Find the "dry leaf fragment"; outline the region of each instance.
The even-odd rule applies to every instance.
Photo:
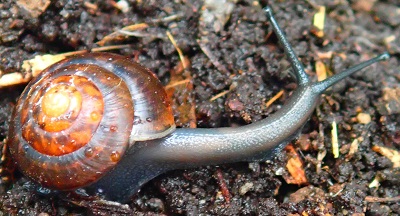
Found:
[[[287,170],[290,174],[290,176],[283,176],[285,180],[288,184],[295,184],[300,185],[307,184],[308,182],[303,166],[303,162],[300,156],[295,150],[292,145],[289,145],[285,148],[287,152],[288,150],[288,154],[290,157],[286,165]]]
[[[33,58],[34,59],[25,60],[23,63],[22,67],[25,71],[30,72],[31,72],[32,76],[35,77],[43,70],[49,66],[65,58],[67,56],[63,55],[56,55],[47,54],[43,55],[38,55]]]
[[[321,61],[316,61],[315,65],[317,77],[317,80],[320,81],[325,80],[327,77],[327,69],[325,64]]]
[[[47,8],[50,5],[51,1],[49,0],[34,0],[36,1],[28,0],[20,0],[16,1],[17,6],[29,16],[29,17],[34,18],[38,18]]]
[[[312,32],[316,35],[316,36],[322,38],[324,35],[324,27],[325,23],[326,9],[324,6],[320,6],[318,11],[314,16],[313,26],[314,26],[316,30]]]
[[[205,0],[202,8],[200,20],[200,26],[212,25],[215,32],[220,32],[223,28],[223,27],[229,19],[232,12],[235,7],[236,0],[227,0],[223,1],[215,0]]]
[[[0,88],[4,87],[9,86],[15,85],[28,82],[30,79],[30,77],[24,77],[24,75],[18,72],[14,72],[14,73],[5,74],[0,77]]]
[[[389,148],[381,146],[374,146],[373,145],[372,150],[388,158],[393,164],[393,168],[399,168],[400,166],[400,152],[396,150]]]
[[[400,113],[400,88],[384,88],[383,91],[383,95],[376,104],[378,111],[383,115],[387,115],[396,114]]]

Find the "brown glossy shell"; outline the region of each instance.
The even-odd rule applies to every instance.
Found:
[[[89,53],[63,60],[49,67],[27,86],[17,103],[10,126],[9,139],[10,151],[19,168],[25,175],[46,187],[61,190],[70,190],[88,185],[96,181],[115,165],[134,141],[159,138],[173,131],[175,127],[171,107],[163,87],[159,81],[151,71],[119,55],[103,53]]]

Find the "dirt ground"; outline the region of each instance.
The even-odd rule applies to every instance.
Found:
[[[69,193],[53,194],[15,173],[16,182],[6,181],[10,177],[7,160],[2,162],[1,214],[36,215],[145,215],[392,215],[400,215],[400,167],[399,162],[400,134],[400,4],[398,0],[378,1],[374,0],[332,1],[316,0],[302,1],[288,0],[269,3],[274,10],[278,21],[313,80],[317,79],[316,71],[334,74],[385,51],[393,54],[390,60],[376,64],[335,85],[330,92],[323,96],[320,104],[304,128],[300,137],[273,160],[260,163],[239,163],[168,172],[147,183],[127,204],[113,203]],[[183,80],[183,89],[175,88],[172,92],[177,123],[181,127],[233,127],[257,121],[278,110],[296,87],[290,66],[261,9],[269,2],[248,0],[240,1],[150,0],[146,1],[130,0],[123,6],[113,1],[58,0],[35,9],[29,8],[23,0],[3,0],[0,4],[0,75],[20,72],[25,75],[30,73],[23,68],[23,61],[44,54],[55,54],[97,48],[104,37],[119,29],[133,24],[147,24],[147,28],[131,30],[132,36],[119,36],[106,41],[104,45],[129,45],[111,52],[131,57],[156,73],[164,85],[174,86],[174,80]],[[6,139],[11,111],[18,96],[25,87],[21,85],[0,88],[0,140]],[[337,132],[339,143],[339,157],[334,157],[331,132],[333,122],[337,123]],[[315,14],[321,11],[321,6],[325,6],[324,36],[316,27]],[[177,44],[185,59],[189,60],[186,71],[182,74],[182,62],[167,30]],[[282,95],[270,105],[265,105],[282,90]],[[292,158],[299,172],[291,172]]]

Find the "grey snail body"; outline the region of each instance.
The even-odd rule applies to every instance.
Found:
[[[113,166],[105,169],[95,178],[91,178],[78,185],[72,181],[71,185],[65,188],[60,183],[64,178],[68,179],[79,178],[79,174],[65,174],[61,172],[62,177],[53,182],[47,175],[47,171],[35,170],[37,176],[33,176],[32,172],[22,170],[31,167],[39,168],[43,163],[53,171],[60,167],[56,165],[51,165],[46,162],[30,162],[25,159],[20,159],[19,153],[25,154],[30,152],[35,155],[38,151],[25,144],[21,147],[20,143],[23,136],[17,131],[16,124],[12,124],[12,129],[10,133],[10,151],[19,164],[20,168],[25,175],[47,187],[59,190],[72,190],[78,188],[83,188],[89,193],[100,194],[107,199],[125,202],[135,193],[139,190],[141,186],[153,178],[169,170],[188,168],[205,165],[211,165],[244,161],[259,161],[268,159],[280,152],[287,143],[296,137],[313,112],[319,101],[320,96],[326,89],[348,76],[372,64],[389,58],[389,54],[385,53],[353,67],[320,82],[311,82],[294,52],[277,23],[270,8],[268,7],[264,9],[276,35],[282,44],[286,54],[293,67],[298,83],[298,87],[281,109],[267,118],[249,125],[233,128],[186,129],[180,128],[173,130],[174,126],[170,122],[163,124],[162,130],[158,130],[158,126],[153,126],[158,135],[136,139],[130,134],[125,142],[126,146],[118,152],[120,156],[113,161]],[[73,169],[85,175],[85,171],[95,169],[94,162],[83,162],[85,166]],[[156,103],[165,110],[169,110],[169,103],[162,99],[160,104]],[[157,112],[151,120],[158,121],[159,111],[155,108],[150,110]],[[67,153],[55,151],[63,156],[75,154],[67,151]],[[43,158],[58,160],[54,154]],[[130,67],[126,60],[122,60],[124,66],[119,68]],[[164,95],[158,87],[154,95],[160,94]],[[65,126],[56,124],[57,132]],[[118,80],[118,86],[125,86],[122,80]],[[88,54],[94,58],[102,54]],[[155,79],[146,72],[147,79]],[[88,56],[84,55],[72,59],[85,58]],[[136,108],[135,96],[131,97]],[[17,105],[18,111],[22,113],[21,106]],[[102,152],[97,152],[98,157],[102,158]],[[111,93],[116,89],[112,89],[105,92]],[[124,129],[128,130],[133,127],[130,125]],[[41,142],[33,145],[44,146]],[[114,54],[109,57],[119,59]],[[145,103],[151,104],[152,98]],[[112,74],[113,67],[108,67]],[[50,107],[49,114],[54,114]],[[89,159],[83,157],[79,157],[76,159]],[[67,94],[75,94],[74,90]],[[38,125],[46,129],[46,125]],[[24,117],[17,117],[21,121]],[[101,129],[103,123],[99,123]],[[46,175],[46,181],[42,180]],[[105,162],[111,160],[106,158]],[[83,147],[76,147],[78,150]],[[143,83],[143,79],[138,83]],[[142,119],[147,119],[145,115]],[[110,147],[101,147],[107,149]],[[110,156],[109,152],[106,156]]]

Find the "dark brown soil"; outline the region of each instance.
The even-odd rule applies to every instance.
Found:
[[[400,111],[384,109],[389,102],[383,97],[385,88],[395,89],[400,87],[400,7],[398,0],[376,1],[372,0],[334,1],[325,0],[303,1],[288,0],[270,3],[280,24],[311,77],[315,79],[315,63],[320,58],[334,74],[388,49],[394,56],[388,61],[373,65],[363,72],[359,72],[334,87],[330,93],[324,95],[320,105],[305,127],[298,142],[293,142],[295,148],[300,154],[309,185],[299,185],[287,184],[284,177],[289,175],[286,166],[288,156],[284,151],[276,159],[263,163],[240,163],[169,172],[147,183],[128,205],[84,199],[71,195],[46,195],[45,190],[37,191],[37,187],[27,179],[21,178],[0,196],[1,212],[5,214],[36,215],[43,213],[50,215],[97,215],[126,214],[149,215],[160,214],[173,215],[177,214],[244,215],[349,215],[362,212],[368,215],[400,215],[400,201],[368,202],[367,196],[389,198],[400,197],[400,170],[386,157],[372,150],[372,146],[383,146],[400,151]],[[113,51],[134,58],[142,64],[154,71],[165,85],[170,81],[170,73],[180,62],[177,52],[165,33],[169,30],[191,63],[190,73],[193,78],[197,123],[198,127],[236,126],[260,120],[280,108],[296,86],[290,67],[274,35],[270,35],[271,30],[261,8],[267,4],[263,1],[234,1],[230,18],[225,24],[207,23],[201,19],[204,2],[191,0],[180,1],[156,0],[143,1],[129,0],[130,10],[124,14],[114,7],[111,0],[98,3],[94,9],[80,0],[56,0],[36,19],[16,5],[17,0],[6,0],[0,3],[0,70],[3,74],[22,70],[22,61],[44,53],[54,54],[97,47],[95,43],[114,31],[128,25],[146,23],[150,25],[144,32],[155,37],[131,37],[111,44],[130,44],[129,48]],[[17,98],[24,86],[0,89],[0,140],[6,138],[11,111]],[[325,36],[320,38],[312,34],[313,16],[317,10],[316,6],[326,6]],[[333,158],[331,142],[331,124],[335,119],[338,124],[340,158]],[[373,117],[369,124],[358,123],[356,117],[359,112],[366,113]],[[267,108],[264,104],[282,89],[286,90],[284,96]],[[353,139],[363,137],[356,152],[350,157],[348,153]],[[219,65],[203,52],[200,44],[205,41],[206,47]],[[229,93],[210,102],[210,98],[230,88]],[[332,58],[322,60],[319,55],[333,51]],[[379,187],[369,187],[373,179],[379,179]],[[160,19],[178,14],[176,19],[165,21]],[[319,160],[317,156],[326,151],[326,156]],[[225,181],[226,189],[221,182]]]

